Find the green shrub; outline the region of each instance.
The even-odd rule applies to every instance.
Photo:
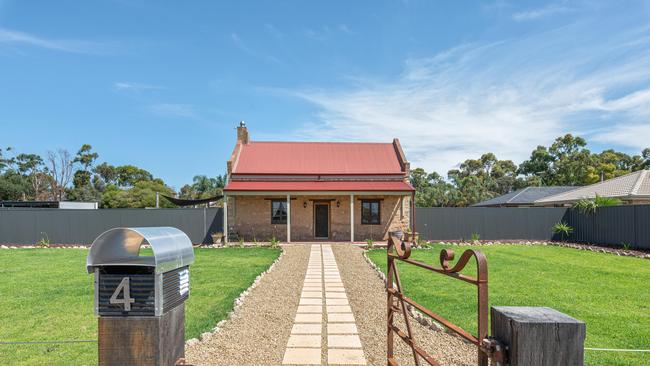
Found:
[[[595,196],[597,197],[589,199],[589,198],[582,199],[573,204],[573,208],[584,214],[592,214],[596,212],[599,207],[615,206],[623,204],[620,199],[611,197],[604,197],[597,195]]]
[[[279,245],[279,240],[274,236],[269,240],[271,248],[277,248]]]
[[[631,244],[627,242],[622,242],[621,244],[624,250],[630,250],[631,246]]]
[[[367,243],[366,247],[368,250],[373,249],[374,245],[374,240],[372,239],[366,239],[366,245]]]
[[[565,222],[558,222],[553,226],[553,230],[555,234],[560,234],[562,241],[563,241],[572,233],[574,229]]]
[[[472,233],[471,236],[471,241],[474,242],[479,241],[480,239],[480,234],[476,233]]]

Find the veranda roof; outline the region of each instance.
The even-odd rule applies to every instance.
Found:
[[[232,181],[224,188],[224,192],[241,192],[260,191],[289,192],[296,191],[303,192],[310,191],[325,192],[332,191],[341,192],[345,191],[350,192],[411,192],[415,189],[409,184],[402,181]]]

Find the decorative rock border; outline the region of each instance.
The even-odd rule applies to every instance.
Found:
[[[578,250],[583,250],[608,254],[646,259],[650,259],[650,253],[638,250],[628,250],[597,245],[561,242],[549,241],[489,241],[463,242],[451,242],[440,241],[436,242],[427,242],[427,244],[436,244],[456,246],[482,246],[505,245],[535,246],[539,245],[544,246],[554,246],[570,248]],[[430,250],[434,248],[426,246],[419,246],[415,249],[422,250]]]
[[[282,251],[276,260],[270,265],[268,269],[258,275],[250,286],[239,295],[233,302],[234,306],[232,310],[228,313],[226,317],[217,323],[211,331],[202,333],[200,336],[200,340],[196,338],[189,339],[185,342],[185,346],[191,346],[211,337],[219,332],[225,323],[233,317],[239,309],[247,296],[249,296],[251,291],[258,286],[264,276],[268,273],[272,271],[284,256],[285,252],[284,248],[281,246],[279,247]],[[218,250],[219,247],[212,247]]]

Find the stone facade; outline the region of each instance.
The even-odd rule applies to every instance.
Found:
[[[388,232],[400,229],[405,230],[410,226],[411,206],[411,197],[394,195],[374,196],[355,196],[354,201],[354,241],[363,241],[367,239],[380,240],[387,239]],[[329,241],[350,241],[350,195],[330,196],[291,196],[291,241],[314,241],[314,203],[321,203],[329,205]],[[233,230],[247,241],[268,241],[273,237],[286,242],[287,225],[283,224],[271,224],[271,199],[281,199],[286,200],[286,196],[241,196],[228,196],[228,223],[229,231]],[[361,224],[361,199],[380,199],[380,225],[369,225]]]

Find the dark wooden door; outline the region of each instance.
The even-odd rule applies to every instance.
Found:
[[[315,234],[314,234],[316,238],[329,238],[329,205],[325,204],[315,204],[315,214],[314,212],[315,218]]]

